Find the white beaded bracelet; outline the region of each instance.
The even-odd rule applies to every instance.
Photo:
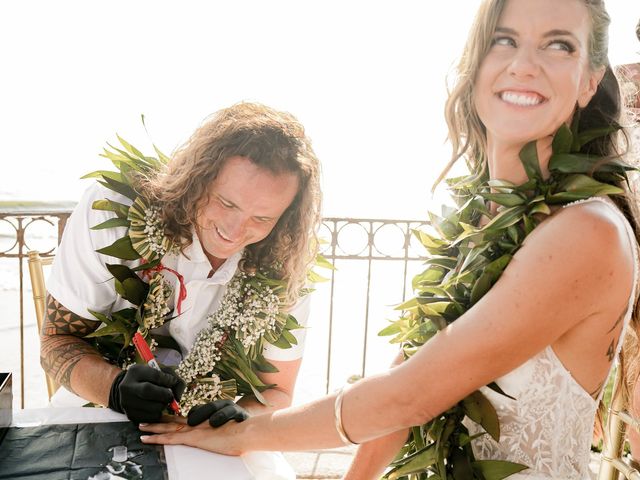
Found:
[[[335,427],[340,438],[344,444],[358,445],[357,443],[352,441],[347,434],[344,428],[342,421],[342,404],[343,396],[345,392],[345,387],[341,388],[336,397],[334,405],[334,417]]]

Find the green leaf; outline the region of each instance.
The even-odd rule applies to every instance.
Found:
[[[451,238],[456,236],[461,230],[460,226],[452,222],[445,218],[439,216],[431,212],[428,212],[430,223],[443,237],[447,238]]]
[[[530,209],[529,214],[531,215],[535,214],[539,214],[550,215],[551,213],[550,207],[546,204],[546,203],[542,202],[541,203],[537,203]]]
[[[106,247],[101,248],[96,250],[96,252],[122,259],[127,260],[135,260],[141,258],[138,252],[134,250],[130,240],[129,236],[121,238],[117,240],[112,244]]]
[[[116,134],[117,137],[120,142],[127,151],[140,159],[144,159],[145,158],[143,154],[136,148],[123,139],[123,138]]]
[[[93,332],[89,334],[85,335],[85,338],[92,338],[104,336],[109,335],[123,335],[127,334],[127,329],[123,325],[119,325],[115,323],[102,327]]]
[[[105,264],[108,271],[117,279],[121,282],[128,278],[134,277],[138,278],[132,270],[128,266],[120,264],[109,264]]]
[[[429,265],[440,266],[450,270],[456,267],[457,259],[453,257],[445,257],[439,256],[437,257],[432,257],[425,261],[425,264]]]
[[[495,441],[499,441],[500,437],[500,431],[499,420],[495,409],[488,399],[479,391],[475,391],[464,399],[462,401],[462,406],[467,416],[472,420],[482,426],[485,430]]]
[[[326,268],[330,270],[336,270],[335,266],[322,255],[321,254],[317,254],[315,258],[315,260],[314,264],[317,266],[322,268]]]
[[[107,199],[93,201],[92,208],[96,210],[110,211],[115,213],[119,218],[127,218],[129,210],[129,206]]]
[[[442,247],[446,245],[446,241],[437,238],[427,233],[420,230],[412,230],[415,237],[420,241],[423,246],[429,250],[432,249],[437,249]]]
[[[616,186],[600,182],[584,174],[573,174],[575,175],[570,175],[560,184],[560,188],[568,192],[588,194],[590,196],[623,194],[624,190]]]
[[[495,382],[491,382],[491,383],[487,385],[487,387],[496,392],[512,400],[516,400],[516,398],[509,395],[502,390]]]
[[[451,469],[453,477],[453,480],[468,480],[473,479],[473,472],[470,460],[462,449],[456,449],[452,452],[451,459],[452,467]]]
[[[319,274],[313,270],[308,270],[307,274],[307,278],[308,282],[313,284],[318,283],[320,283],[328,281],[329,279]]]
[[[111,322],[111,320],[105,315],[99,312],[88,309],[89,312],[96,318],[100,321],[106,324],[112,323]]]
[[[252,361],[252,365],[259,371],[265,373],[276,373],[280,371],[269,362],[261,355],[260,355]]]
[[[287,349],[292,347],[291,343],[289,343],[285,337],[281,335],[278,338],[275,342],[269,342],[273,345],[281,349]]]
[[[149,286],[147,284],[137,277],[133,278],[128,278],[121,282],[124,290],[125,295],[123,295],[123,298],[135,305],[141,305],[145,300],[149,290]]]
[[[396,470],[391,472],[388,476],[388,480],[396,480],[403,476],[413,473],[423,472],[428,467],[436,463],[437,459],[437,450],[434,448],[435,444],[431,444],[418,454],[411,458],[411,460]]]
[[[573,135],[569,126],[563,123],[560,128],[556,132],[553,139],[552,146],[552,151],[555,153],[570,153],[573,142]]]
[[[508,193],[512,192],[516,187],[515,184],[505,180],[495,179],[491,179],[486,182],[489,187],[493,190],[495,190],[499,192]]]
[[[132,268],[130,268],[132,272],[136,272],[153,269],[161,263],[161,259],[157,259],[151,262],[142,263],[136,267]]]
[[[501,480],[509,476],[529,468],[527,466],[507,461],[493,460],[479,460],[472,463],[472,468],[483,476],[487,480]]]
[[[533,141],[526,144],[521,150],[519,154],[520,159],[527,175],[530,180],[537,180],[542,179],[542,175],[538,158],[537,151],[536,142]]]
[[[297,345],[298,342],[297,341],[296,337],[287,330],[285,328],[282,332],[282,335],[287,341],[289,343],[292,345]]]
[[[295,317],[291,314],[287,314],[286,319],[285,327],[287,330],[291,330],[303,328],[297,321]]]
[[[381,330],[378,332],[378,336],[384,336],[395,335],[401,332],[401,327],[399,323],[398,322],[394,322]]]
[[[495,231],[503,229],[518,222],[527,208],[524,206],[518,206],[509,208],[501,212],[483,227],[481,231]]]
[[[470,297],[470,301],[471,305],[474,305],[488,292],[492,285],[493,279],[493,275],[490,273],[484,272],[478,279],[473,286]]]
[[[111,171],[103,170],[98,170],[85,175],[79,178],[82,179],[97,178],[107,179],[105,178],[110,178],[119,182],[123,182],[123,177],[121,173]]]
[[[622,126],[616,124],[610,126],[592,129],[579,133],[578,138],[579,148],[582,148],[584,145],[593,140],[610,134],[620,129]]]
[[[511,207],[524,204],[526,200],[522,195],[513,193],[481,193],[481,196],[487,200],[492,201],[500,205]]]
[[[577,173],[592,174],[595,172],[615,172],[620,173],[636,169],[619,158],[608,159],[604,159],[598,156],[594,156],[586,154],[553,154],[550,159],[549,166],[549,170],[562,173]]]
[[[120,227],[124,227],[128,228],[130,225],[130,221],[126,218],[116,217],[108,220],[90,228],[93,230],[99,230],[103,229]]]
[[[107,188],[128,198],[134,200],[137,198],[138,194],[132,187],[127,184],[120,181],[117,181],[106,176],[103,181],[97,181]]]

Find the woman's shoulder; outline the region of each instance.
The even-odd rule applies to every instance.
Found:
[[[569,204],[557,210],[532,233],[525,243],[533,244],[543,241],[548,248],[557,248],[562,250],[568,248],[589,256],[584,258],[596,262],[610,262],[617,259],[625,263],[634,261],[634,250],[638,247],[634,243],[632,230],[629,222],[611,200],[605,197],[595,197],[586,201],[582,201]]]
[[[518,256],[528,260],[528,266],[533,269],[538,262],[549,262],[552,267],[550,271],[549,282],[559,289],[588,291],[597,296],[605,287],[610,293],[604,302],[614,304],[626,298],[637,274],[636,257],[637,246],[629,223],[611,200],[603,199],[576,203],[557,210],[528,236]]]

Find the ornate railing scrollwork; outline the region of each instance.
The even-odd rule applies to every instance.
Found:
[[[409,262],[424,261],[423,250],[413,235],[412,230],[422,226],[424,222],[412,220],[366,219],[329,217],[323,219],[319,234],[320,238],[326,242],[321,245],[321,251],[327,260],[334,265],[338,262],[366,262],[366,300],[361,367],[361,374],[365,374],[367,351],[367,338],[369,327],[369,311],[372,274],[372,263],[380,261],[394,261],[403,264],[403,284],[393,283],[394,299],[403,300],[407,284]],[[20,341],[20,401],[23,408],[25,403],[25,383],[24,376],[25,354],[25,338],[24,291],[24,263],[30,249],[36,249],[44,256],[54,254],[74,205],[69,203],[0,202],[0,259],[15,259],[18,265],[20,314],[19,319]],[[330,274],[329,305],[327,359],[325,391],[328,391],[331,372],[335,282],[335,270]]]
[[[20,396],[21,408],[25,406],[24,356],[25,352],[24,313],[24,261],[27,257],[29,249],[38,249],[43,256],[51,255],[54,251],[61,238],[67,220],[75,204],[71,202],[60,202],[56,203],[42,202],[5,202],[0,202],[0,258],[16,258],[18,265],[19,321],[20,349]]]

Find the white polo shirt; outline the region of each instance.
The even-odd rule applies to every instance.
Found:
[[[59,302],[75,314],[88,319],[95,319],[88,309],[107,314],[133,305],[116,295],[112,276],[106,268],[104,263],[135,265],[139,261],[131,262],[98,253],[94,250],[110,245],[125,234],[125,227],[97,230],[89,229],[115,216],[112,212],[93,210],[93,201],[107,198],[123,204],[132,204],[130,200],[96,183],[87,190],[69,219],[56,255],[50,276],[47,281],[47,291]],[[184,254],[165,255],[162,264],[176,271],[183,276],[187,294],[181,305],[181,314],[163,326],[159,333],[170,334],[178,343],[184,356],[189,352],[199,331],[207,325],[207,316],[218,308],[228,283],[236,272],[241,253],[232,256],[208,279],[211,267],[198,239],[194,233],[192,244],[184,250]],[[300,359],[303,355],[306,327],[291,331],[299,343],[288,350],[269,345],[265,346],[264,355],[268,360],[284,361]],[[290,312],[303,327],[307,324],[310,308],[310,295],[305,295]],[[177,304],[180,287],[176,276],[165,270],[163,274],[174,289],[173,305]],[[176,363],[167,358],[163,363]]]

